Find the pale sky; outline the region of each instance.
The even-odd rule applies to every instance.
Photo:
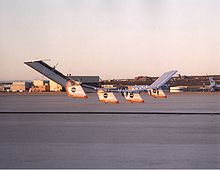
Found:
[[[70,73],[73,75],[99,75],[102,79],[123,78],[132,78],[139,75],[158,76],[164,72],[169,70],[176,69],[182,74],[187,75],[197,75],[220,74],[220,0],[0,0],[0,80],[25,79],[27,80],[43,78],[40,74],[22,63],[25,61],[38,58],[51,59],[48,63],[52,65],[59,63],[57,69],[64,73]]]

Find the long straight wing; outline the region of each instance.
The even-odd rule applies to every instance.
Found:
[[[166,83],[172,78],[172,76],[176,74],[178,72],[175,70],[167,72],[166,72],[159,77],[156,81],[149,86],[147,87],[150,89],[158,89]]]

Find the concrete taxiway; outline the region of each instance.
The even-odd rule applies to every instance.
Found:
[[[220,93],[182,93],[178,94],[168,93],[168,99],[156,99],[149,96],[145,94],[142,94],[142,97],[145,101],[145,103],[128,103],[121,95],[117,94],[116,95],[120,103],[118,104],[106,104],[99,102],[96,93],[88,94],[89,98],[87,99],[75,99],[67,97],[66,93],[35,93],[27,93],[23,94],[21,93],[9,94],[5,93],[0,96],[0,112],[126,112],[124,113],[133,112],[143,112],[150,113],[154,112],[165,113],[220,113]]]
[[[220,168],[220,115],[168,115],[164,114],[160,115],[142,114],[63,114],[45,114],[0,114],[0,168],[103,168],[180,168]]]

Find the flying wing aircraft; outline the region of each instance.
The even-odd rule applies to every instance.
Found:
[[[211,92],[218,90],[220,90],[220,84],[217,84],[213,78],[214,77],[209,77],[209,79],[210,83],[209,88]]]
[[[52,67],[47,64],[41,59],[36,59],[38,60],[33,60],[25,62],[24,63],[45,76],[66,88],[67,95],[70,97],[76,98],[87,99],[88,97],[83,88],[88,88],[92,89],[96,91],[99,99],[101,102],[108,103],[113,103],[118,104],[119,102],[115,96],[114,93],[121,93],[124,98],[128,101],[134,103],[132,102],[142,103],[145,101],[141,98],[140,93],[146,93],[156,98],[166,98],[166,96],[161,88],[165,83],[171,79],[173,75],[175,75],[177,71],[175,70],[167,72],[166,72],[153,83],[151,85],[147,86],[148,85],[142,86],[134,86],[133,89],[123,89],[125,88],[117,89],[113,89],[99,88],[84,84],[78,81],[72,80],[71,79],[60,72],[54,67]]]

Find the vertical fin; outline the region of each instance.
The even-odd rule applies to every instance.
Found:
[[[212,87],[216,86],[216,82],[214,81],[213,77],[209,77],[210,85]]]
[[[148,92],[149,95],[155,98],[167,98],[167,97],[163,91],[162,89],[150,89]]]
[[[70,81],[67,81],[66,86],[66,90],[67,94],[69,97],[78,98],[82,98],[87,99],[88,97],[85,93],[81,85],[80,84],[80,83],[72,81],[68,80]]]
[[[123,95],[127,101],[131,102],[131,103],[135,102],[136,103],[144,103],[144,101],[141,97],[140,94],[136,93],[132,93],[128,92],[129,93],[124,93],[124,95]]]
[[[119,101],[118,101],[113,93],[114,92],[106,92],[100,89],[100,91],[99,89],[97,93],[99,98],[99,99],[101,102],[110,103],[119,104]]]

